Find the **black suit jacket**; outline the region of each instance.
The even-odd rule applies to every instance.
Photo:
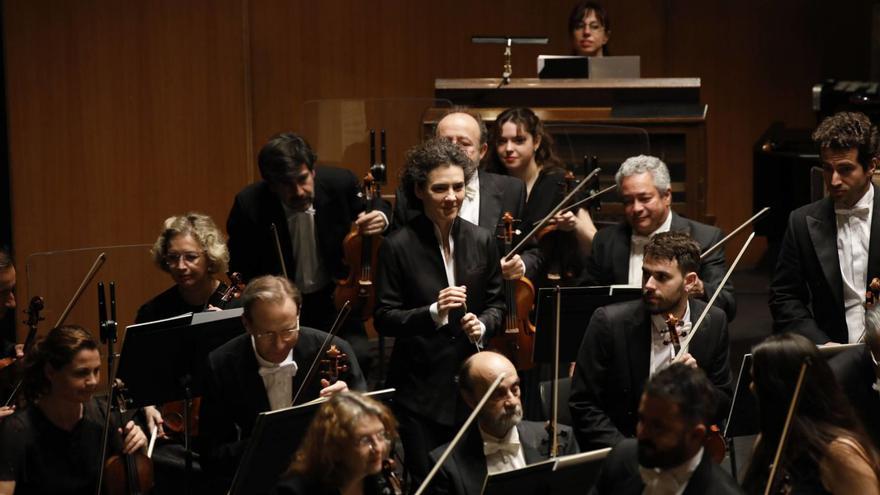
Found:
[[[480,495],[488,473],[483,447],[482,437],[477,426],[472,426],[444,463],[429,487],[429,492],[438,495],[452,494],[457,495]],[[543,423],[524,421],[516,426],[527,466],[549,458],[549,435]],[[560,455],[577,454],[578,450],[570,428],[560,424],[560,429],[558,434]],[[447,443],[430,452],[431,463],[435,464],[450,443]]]
[[[874,443],[875,448],[880,448],[880,394],[872,388],[877,378],[874,364],[867,346],[863,346],[841,352],[829,360],[829,364],[842,388],[857,412],[862,422]]]
[[[296,266],[283,206],[266,181],[260,181],[246,187],[237,194],[227,221],[227,231],[229,235],[230,270],[240,272],[246,281],[261,275],[280,275],[282,271],[270,226],[273,222],[277,229],[286,268],[291,279]],[[331,277],[341,279],[348,274],[343,264],[342,243],[351,227],[351,223],[364,208],[359,195],[358,182],[353,173],[346,169],[318,165],[315,169],[314,190],[315,225],[317,248]],[[374,208],[383,211],[390,219],[391,209],[387,202],[377,199]]]
[[[638,470],[637,443],[636,439],[627,439],[615,446],[604,462],[598,482],[593,493],[600,495],[641,495],[645,487]],[[708,494],[737,495],[745,493],[730,475],[712,461],[706,450],[697,468],[692,474],[682,495],[699,495]]]
[[[586,259],[585,285],[599,285],[628,284],[629,256],[631,244],[632,229],[626,222],[600,229],[595,235],[592,246],[592,255]],[[684,218],[671,211],[672,218],[670,227],[671,231],[687,233],[704,251],[722,239],[721,231],[717,228]],[[703,281],[706,301],[712,295],[719,285],[727,270],[723,246],[702,260],[698,276]],[[725,311],[729,322],[735,317],[736,309],[733,284],[728,281],[714,304]]]
[[[233,476],[248,439],[251,434],[258,414],[270,410],[270,404],[262,378],[258,373],[259,365],[256,359],[250,334],[242,334],[209,353],[206,389],[202,399],[200,413],[200,430],[202,465],[216,476]],[[293,350],[293,358],[298,366],[297,374],[293,377],[292,394],[296,394],[325,338],[327,333],[308,327],[301,327],[298,341]],[[350,357],[350,369],[340,377],[353,390],[366,391],[366,383],[349,342],[335,336],[333,343]],[[321,389],[320,380],[316,378],[297,400],[298,405],[317,398]]]
[[[832,198],[825,198],[793,211],[790,215],[770,287],[770,308],[774,321],[774,332],[780,333],[790,331],[802,334],[817,344],[823,344],[829,341],[848,343],[848,335],[843,298],[843,285],[837,248],[837,227]],[[880,273],[880,192],[874,185],[874,198],[866,282]]]
[[[637,422],[637,412],[644,385],[649,377],[651,346],[651,316],[640,299],[601,307],[592,315],[578,354],[569,402],[576,438],[582,450],[587,451],[613,446],[625,438],[634,436]],[[727,322],[724,312],[713,306],[690,343],[689,351],[719,392],[719,417],[728,410],[732,392],[732,383],[728,360],[729,346]],[[691,318],[694,323],[705,307],[705,303],[692,299],[690,303]]]
[[[453,425],[459,393],[454,378],[462,362],[476,350],[456,321],[437,329],[429,311],[430,305],[437,301],[439,291],[448,286],[446,273],[433,225],[423,214],[387,237],[380,247],[377,275],[377,294],[374,323],[379,334],[395,338],[388,371],[388,385],[397,388],[395,399],[398,405],[444,425]],[[499,259],[495,241],[488,231],[456,218],[452,230],[456,284],[467,286],[467,310],[476,315],[486,325],[485,344],[501,323],[504,302],[502,297]]]

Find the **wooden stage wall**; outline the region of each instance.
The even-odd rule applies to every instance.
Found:
[[[514,77],[534,77],[538,53],[567,53],[566,19],[572,1],[501,0],[422,2],[395,0],[314,2],[305,0],[122,0],[10,0],[3,3],[6,62],[14,247],[20,269],[20,306],[32,292],[47,296],[49,322],[54,322],[98,250],[28,258],[34,253],[101,246],[151,244],[167,215],[192,209],[208,213],[223,225],[234,193],[257,177],[254,155],[267,137],[281,130],[297,130],[303,102],[319,98],[432,97],[434,78],[493,77],[501,73],[501,46],[470,44],[472,34],[550,35],[549,47],[514,47]],[[751,146],[773,120],[808,128],[815,123],[810,107],[810,86],[826,77],[865,79],[869,71],[870,0],[804,1],[606,0],[613,21],[612,54],[641,54],[644,77],[702,77],[703,99],[709,106],[709,209],[723,229],[731,229],[751,213]],[[108,263],[98,279],[119,281],[120,323],[129,324],[138,305],[171,282],[148,262],[144,246],[109,250]],[[94,292],[90,290],[69,320],[95,327]],[[388,161],[398,168],[402,160],[396,150]],[[351,167],[362,173],[366,158]]]

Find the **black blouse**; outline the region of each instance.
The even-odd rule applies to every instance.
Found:
[[[190,305],[183,298],[176,284],[141,306],[138,311],[134,323],[142,323],[169,318],[187,313],[198,313],[206,310],[204,305]],[[227,290],[227,285],[221,282],[210,298],[209,304],[226,309],[239,307],[240,303],[234,299],[225,304],[221,300],[221,295]]]

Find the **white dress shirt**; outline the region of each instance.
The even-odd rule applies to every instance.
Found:
[[[667,334],[666,315],[659,314],[651,315],[652,339],[652,347],[650,357],[650,375],[652,375],[662,368],[670,364],[674,356],[674,348],[669,339]],[[688,301],[683,317],[680,320],[677,326],[680,334],[680,338],[684,339],[691,329],[691,321],[690,306]]]
[[[639,465],[639,473],[645,485],[643,495],[681,495],[685,490],[693,473],[699,465],[702,459],[704,448],[700,448],[696,455],[691,458],[680,465],[672,468],[663,470],[656,468],[645,468]]]
[[[291,406],[293,397],[292,383],[298,367],[292,356],[292,349],[285,360],[278,364],[269,362],[262,358],[256,348],[254,338],[255,337],[251,336],[252,344],[259,367],[258,371],[261,376],[269,401],[271,410],[273,411]]]
[[[865,299],[870,231],[874,193],[872,186],[857,203],[850,209],[835,207],[837,230],[837,249],[843,283],[843,298],[848,331],[848,341],[853,344],[862,338],[865,328]]]
[[[435,236],[438,241],[438,245],[444,265],[448,284],[449,287],[456,286],[454,252],[455,252],[454,241],[451,228],[448,240],[449,248],[449,253],[444,248],[444,244],[441,239],[441,234],[437,225],[433,224]],[[439,314],[438,303],[435,302],[430,305],[429,310],[431,316],[437,329],[449,323],[448,313],[442,316]],[[482,335],[484,335],[486,330],[485,324],[481,321],[479,322],[481,328],[480,337],[475,343],[482,346]]]
[[[483,440],[483,447],[486,460],[488,474],[494,474],[509,471],[526,467],[525,457],[519,437],[517,428],[513,427],[504,438],[499,439],[487,433],[481,428],[479,430]]]
[[[479,183],[479,172],[475,172],[465,188],[465,197],[459,211],[459,217],[464,219],[475,225],[479,225],[479,212],[480,206]]]
[[[316,211],[313,206],[309,206],[306,210],[302,211],[295,210],[290,208],[282,202],[286,217],[293,255],[296,264],[293,275],[296,286],[305,294],[317,292],[327,286],[331,281],[317,246],[317,239],[315,229],[315,215]]]
[[[630,244],[629,267],[628,285],[642,287],[642,270],[644,254],[644,247],[652,237],[658,233],[666,232],[670,231],[672,214],[671,210],[667,212],[667,216],[663,223],[658,228],[648,236],[644,236],[633,233]]]

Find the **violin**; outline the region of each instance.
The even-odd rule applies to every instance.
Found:
[[[507,310],[504,321],[505,325],[503,332],[493,337],[489,343],[491,347],[511,360],[517,370],[527,370],[533,367],[533,354],[535,335],[535,325],[529,320],[529,314],[534,307],[535,289],[531,281],[524,276],[517,280],[503,280],[503,286]],[[502,218],[502,233],[499,237],[503,240],[505,252],[510,250],[513,240],[514,231],[513,227],[514,219],[511,212],[505,212]]]
[[[877,304],[880,299],[880,278],[874,277],[870,282],[866,291],[866,300],[865,304],[866,308],[870,308]]]
[[[334,300],[337,310],[347,301],[352,303],[352,312],[364,322],[372,317],[373,310],[375,303],[375,295],[373,267],[377,265],[378,251],[382,238],[377,235],[365,235],[360,233],[357,224],[352,224],[351,230],[346,236],[343,242],[344,263],[348,268],[348,275],[346,279],[338,280],[334,294]],[[375,181],[371,173],[367,173],[363,179],[362,191],[364,203],[364,212],[371,212],[374,199],[380,197],[379,181]]]
[[[153,463],[143,452],[135,452],[130,454],[117,454],[109,457],[104,464],[102,492],[107,495],[121,495],[126,494],[130,495],[146,493],[152,489],[154,483],[153,476]],[[127,406],[130,402],[125,398],[126,390],[120,379],[116,379],[113,385],[113,398],[115,414],[119,425],[124,427],[123,415],[127,413]]]
[[[234,299],[238,299],[241,295],[243,291],[244,285],[243,279],[241,273],[237,272],[232,272],[228,274],[230,282],[229,285],[221,295],[220,300],[220,309],[225,309],[227,303]]]
[[[381,491],[382,495],[403,495],[403,484],[397,472],[397,463],[392,459],[385,459],[382,463],[382,475],[385,485]]]
[[[349,361],[348,355],[340,350],[335,344],[331,344],[329,349],[326,351],[325,356],[320,362],[321,369],[320,374],[325,379],[332,385],[338,381],[341,374],[347,372],[350,368],[348,363]]]
[[[556,223],[544,227],[536,234],[539,247],[548,261],[546,278],[551,285],[564,285],[568,282],[572,282],[580,272],[580,261],[578,241],[573,232],[561,230]],[[580,183],[572,171],[568,170],[559,184],[562,197],[567,195]]]
[[[20,367],[15,365],[21,362],[23,358],[19,358],[15,356],[0,359],[0,388],[4,389],[8,389],[8,385],[15,381],[15,385],[11,387],[12,391],[3,404],[5,406],[9,406],[15,403],[16,396],[20,390],[23,383],[23,377],[15,377],[20,374]],[[30,301],[28,307],[25,313],[29,316],[24,322],[29,328],[28,333],[23,346],[23,356],[25,356],[31,348],[36,336],[38,322],[45,319],[39,315],[44,308],[44,299],[39,296],[34,296]]]

